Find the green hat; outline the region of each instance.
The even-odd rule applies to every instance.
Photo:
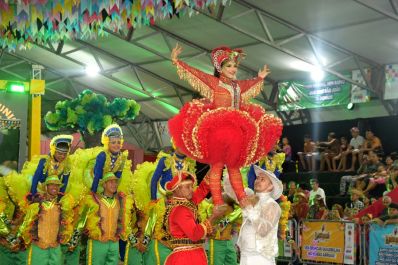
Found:
[[[119,178],[117,178],[113,172],[109,172],[105,174],[104,174],[101,180],[102,185],[104,183],[105,183],[110,180],[119,180]]]
[[[47,177],[44,183],[46,185],[50,184],[54,184],[62,186],[63,184],[60,180],[58,176],[56,175],[52,175],[48,177]]]

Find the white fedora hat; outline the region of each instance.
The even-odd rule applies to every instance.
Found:
[[[275,174],[267,170],[265,170],[260,167],[256,165],[254,165],[254,167],[255,175],[258,176],[259,174],[263,174],[269,177],[273,185],[273,190],[269,193],[271,193],[271,197],[276,200],[279,199],[283,192],[283,185],[281,181],[275,176]]]

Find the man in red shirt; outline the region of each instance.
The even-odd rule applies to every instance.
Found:
[[[206,197],[210,190],[208,175],[203,180],[194,192],[194,184],[196,180],[195,176],[187,172],[183,172],[173,177],[171,181],[167,182],[165,186],[166,190],[172,192],[173,195],[166,205],[165,224],[169,239],[169,243],[173,251],[167,258],[165,264],[170,265],[188,264],[195,265],[207,265],[207,260],[203,244],[207,234],[212,234],[212,224],[223,215],[223,207],[217,207],[213,210],[213,214],[208,219],[201,223],[198,222],[198,218],[197,205]]]

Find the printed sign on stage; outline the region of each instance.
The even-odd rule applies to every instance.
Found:
[[[370,242],[369,251],[369,265],[396,265],[398,258],[398,225],[389,225],[382,227],[376,224],[372,224],[370,228],[369,238]]]
[[[344,252],[345,224],[338,222],[303,222],[302,241],[302,259],[304,260],[322,262],[339,263],[343,263],[344,259]]]

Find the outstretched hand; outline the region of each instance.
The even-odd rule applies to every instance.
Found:
[[[181,46],[177,43],[175,47],[172,50],[171,55],[171,59],[173,63],[177,62],[178,58],[178,57],[182,52],[182,46]]]
[[[263,79],[268,75],[271,73],[268,67],[268,65],[264,65],[264,67],[263,68],[259,70],[258,74],[258,78],[259,77]]]

